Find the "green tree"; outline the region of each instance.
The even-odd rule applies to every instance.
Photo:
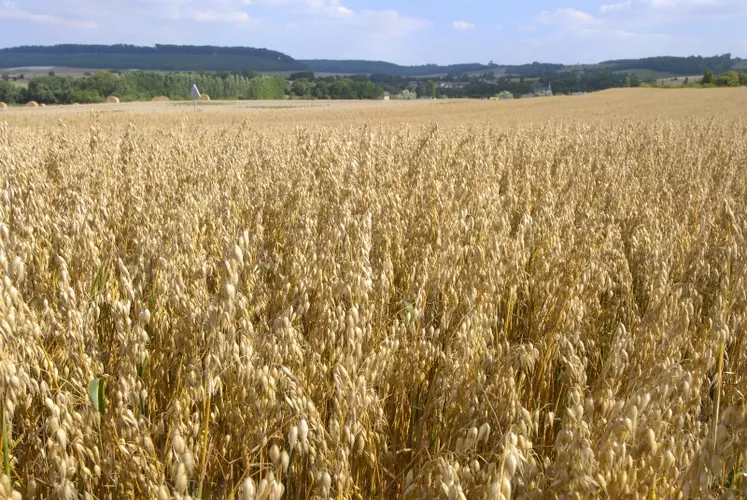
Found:
[[[289,80],[294,81],[300,79],[305,79],[308,81],[313,81],[315,77],[314,71],[308,70],[310,71],[304,71],[292,73],[290,75],[288,78]]]
[[[714,83],[714,77],[713,73],[710,69],[706,69],[701,83],[705,85],[710,85]]]
[[[726,75],[726,85],[729,86],[734,87],[739,86],[740,82],[739,72],[735,71],[729,71]]]
[[[72,78],[68,77],[46,76],[39,76],[41,77],[32,78],[29,82],[27,90],[27,98],[40,103],[51,104],[68,104],[72,102],[70,96]]]
[[[355,97],[352,84],[352,80],[348,79],[340,79],[342,80],[337,80],[330,85],[330,97],[333,99],[354,99]]]
[[[630,88],[631,86],[631,79],[629,75],[626,75],[625,80],[625,86],[626,88]]]
[[[426,95],[430,98],[436,98],[436,86],[433,80],[428,80],[426,83]]]
[[[93,103],[102,102],[103,100],[102,96],[93,90],[87,89],[76,88],[71,90],[69,94],[69,99],[71,102],[84,103]]]
[[[747,73],[740,73],[739,76],[740,85],[747,85]]]
[[[248,94],[249,99],[265,100],[282,99],[285,97],[285,89],[286,81],[284,78],[276,77],[261,77],[250,80],[250,86]]]
[[[383,97],[384,93],[384,89],[380,87],[372,82],[368,81],[364,82],[354,82],[353,88],[354,90],[354,97],[358,99],[378,99]]]
[[[291,94],[297,96],[302,97],[311,95],[311,86],[308,79],[304,78],[300,78],[293,81],[290,91]]]
[[[18,101],[19,95],[19,91],[18,87],[14,84],[4,80],[0,80],[0,102],[10,103],[14,103]]]
[[[312,96],[318,99],[330,99],[330,93],[329,89],[330,83],[326,81],[317,81],[314,88],[312,92]]]
[[[117,88],[119,77],[113,73],[106,71],[97,71],[89,80],[91,90],[95,90],[100,96],[107,97],[115,93]]]

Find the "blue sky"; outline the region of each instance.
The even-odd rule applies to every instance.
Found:
[[[595,62],[606,59],[666,55],[712,55],[730,52],[734,55],[747,58],[747,0],[551,0],[500,2],[485,0],[399,0],[15,0],[0,0],[0,47],[32,44],[41,45],[60,43],[125,43],[148,45],[159,43],[260,46],[285,52],[295,58],[376,59],[405,64],[475,62],[520,63],[535,61],[568,63]]]

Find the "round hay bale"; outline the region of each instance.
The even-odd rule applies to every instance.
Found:
[[[33,101],[29,101],[26,103],[26,107],[30,107],[35,108],[39,107],[39,105],[37,102]]]
[[[153,102],[168,102],[169,100],[170,99],[166,96],[157,96],[152,99]]]
[[[118,97],[114,96],[108,96],[106,100],[107,103],[116,104],[120,103],[120,101]]]
[[[4,102],[0,102],[0,109],[7,109],[8,107],[8,105]]]
[[[45,106],[46,108],[46,104],[42,103],[41,105],[40,103],[40,107],[44,108]]]
[[[202,101],[211,101],[211,99],[209,95],[205,94],[201,94],[200,98],[197,100]]]

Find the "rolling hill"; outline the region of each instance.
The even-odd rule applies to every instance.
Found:
[[[408,66],[382,61],[313,59],[309,60],[297,60],[283,53],[263,48],[200,46],[158,45],[147,47],[128,45],[70,45],[28,46],[0,49],[0,68],[43,66],[124,70],[132,69],[170,71],[255,71],[269,73],[294,72],[308,70],[325,74],[382,74],[406,77],[423,77],[446,74],[475,74],[491,72],[497,75],[523,76],[529,78],[565,73],[570,75],[591,72],[629,73],[644,77],[683,76],[701,74],[707,68],[717,73],[745,67],[745,61],[727,54],[710,57],[695,56],[685,57],[658,57],[604,61],[596,64],[568,65],[536,62],[520,65],[507,65],[472,63],[445,65],[431,64]]]
[[[453,73],[460,74],[484,71],[485,72],[497,69],[497,65],[474,63],[447,65],[439,65],[431,64],[412,66],[404,66],[382,61],[352,60],[333,60],[320,59],[316,60],[302,60],[298,61],[314,72],[338,74],[385,74],[414,77]]]
[[[156,45],[152,47],[125,45],[57,45],[55,46],[28,46],[0,49],[0,68],[7,68],[37,66],[63,66],[75,68],[93,68],[125,70],[130,69],[172,71],[298,71],[306,68],[288,55],[273,50],[244,47],[187,46],[169,45]]]

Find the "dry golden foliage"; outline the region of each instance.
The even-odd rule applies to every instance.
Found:
[[[34,498],[88,494],[101,498],[342,498],[677,497],[746,495],[747,291],[747,124],[737,119],[603,120],[520,126],[350,126],[285,129],[228,113],[191,117],[96,113],[68,115],[8,113],[0,133],[0,385],[10,473],[1,479],[2,493]]]

